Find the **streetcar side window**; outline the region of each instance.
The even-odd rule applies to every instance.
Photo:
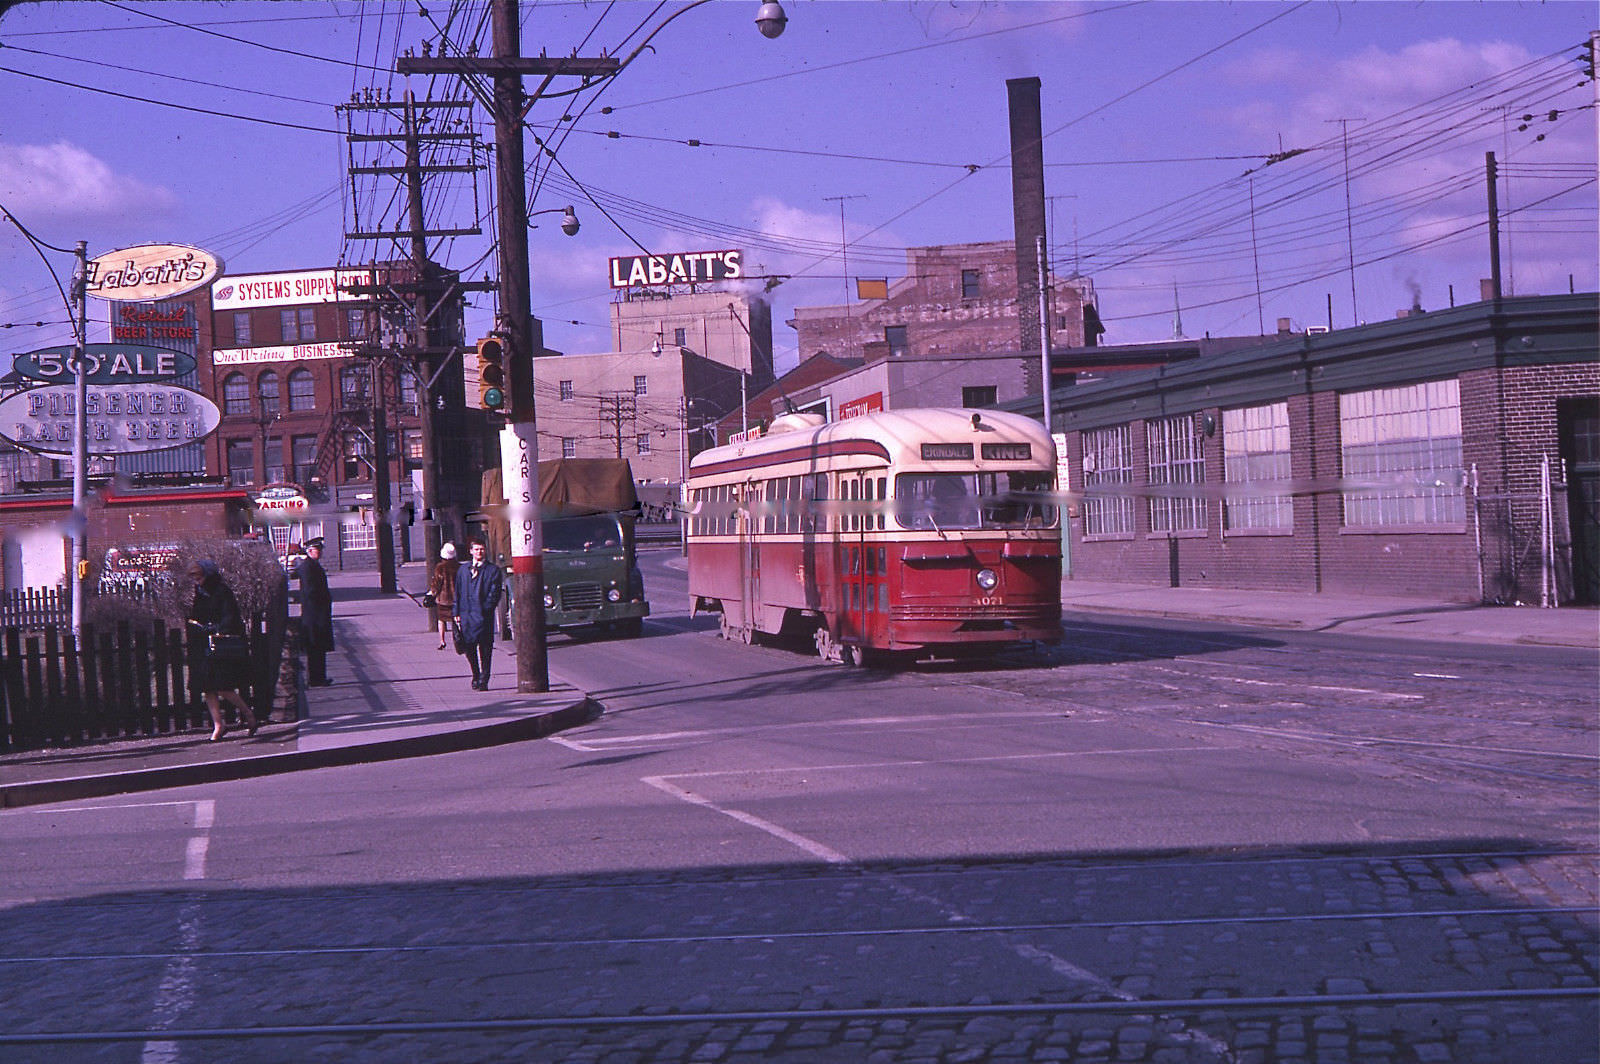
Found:
[[[877,496],[880,501],[888,499],[887,488],[887,477],[880,476],[877,480]],[[876,519],[876,526],[878,530],[884,530],[886,526],[886,514],[880,511]]]

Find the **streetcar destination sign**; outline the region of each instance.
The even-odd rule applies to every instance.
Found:
[[[146,345],[107,343],[85,344],[85,375],[88,384],[140,383],[169,380],[193,371],[196,364],[194,356],[182,352]],[[67,383],[75,380],[76,368],[73,346],[56,346],[14,356],[13,371],[21,376],[50,383]]]
[[[85,405],[86,427],[85,450],[92,456],[115,455],[173,448],[202,439],[219,427],[221,412],[211,400],[197,392],[172,385],[139,383],[88,386]],[[75,385],[45,385],[0,398],[0,436],[32,452],[69,457],[73,451],[76,405]]]
[[[86,293],[108,300],[122,302],[143,302],[174,298],[208,286],[223,273],[224,263],[220,258],[200,249],[180,244],[148,244],[107,253],[87,262],[85,277]]]

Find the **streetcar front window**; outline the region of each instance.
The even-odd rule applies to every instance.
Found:
[[[895,481],[895,514],[900,528],[941,531],[1007,528],[1025,529],[1054,527],[1058,510],[1048,495],[1052,487],[1050,474],[1040,471],[900,474]]]

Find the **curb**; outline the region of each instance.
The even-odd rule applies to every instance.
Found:
[[[230,781],[312,769],[344,766],[456,752],[536,739],[595,720],[602,712],[601,704],[586,696],[564,708],[483,726],[444,730],[434,733],[317,750],[284,752],[189,765],[170,766],[108,774],[0,785],[0,809],[216,782]]]

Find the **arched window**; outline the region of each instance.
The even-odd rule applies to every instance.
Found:
[[[279,414],[281,407],[280,381],[276,372],[269,370],[262,373],[257,379],[257,391],[261,413],[265,416]]]
[[[224,415],[250,415],[250,396],[248,379],[241,373],[234,372],[224,378],[223,385]]]
[[[288,406],[290,411],[312,410],[315,405],[315,391],[313,375],[309,370],[302,368],[291,371],[288,377]]]

